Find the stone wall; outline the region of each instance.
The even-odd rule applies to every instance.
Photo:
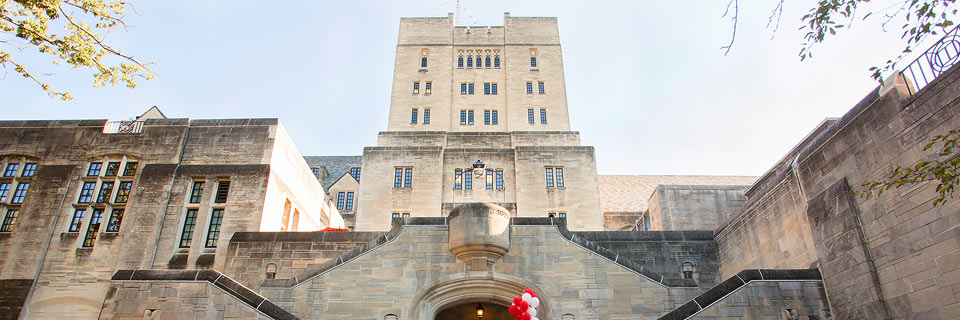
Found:
[[[247,319],[251,320],[264,319],[263,315],[209,283],[201,282],[161,282],[139,281],[131,282],[113,283],[108,290],[99,319]]]
[[[887,178],[894,167],[911,165],[917,161],[936,158],[937,147],[924,151],[923,147],[933,136],[960,127],[960,70],[952,68],[915,95],[907,95],[905,82],[899,78],[888,79],[887,86],[873,91],[841,119],[809,137],[795,149],[793,161],[780,161],[750,196],[750,203],[785,203],[791,209],[755,210],[751,204],[729,225],[718,231],[718,245],[724,272],[746,252],[754,251],[767,256],[756,263],[764,267],[789,259],[805,263],[813,258],[821,267],[827,292],[838,318],[869,319],[874,317],[943,319],[960,317],[960,294],[955,290],[960,272],[960,203],[952,201],[935,208],[930,202],[937,196],[936,183],[926,183],[890,190],[881,197],[866,199],[854,196],[851,189],[856,190],[861,183]],[[801,232],[793,234],[805,242],[803,250],[754,250],[748,246],[724,245],[719,242],[737,242],[724,234],[752,234],[769,243],[776,241],[759,232],[768,225],[790,225]],[[811,229],[811,238],[807,239],[803,228]],[[758,220],[765,223],[745,223]]]
[[[33,283],[33,279],[5,279],[0,281],[0,305],[0,319],[7,320],[17,319],[25,302],[30,289]]]
[[[785,319],[784,314],[789,314],[796,319],[807,319],[811,320],[824,319],[830,319],[830,314],[821,282],[785,282],[753,282],[735,292],[691,318],[704,320],[721,319]],[[788,313],[788,309],[793,311]]]
[[[575,232],[575,234],[588,240],[600,246],[621,254],[621,258],[629,259],[649,270],[659,273],[672,280],[678,280],[684,278],[681,267],[684,262],[692,262],[694,269],[693,277],[701,288],[709,288],[722,280],[720,276],[717,249],[714,243],[712,232],[708,231],[603,231],[599,232]]]
[[[746,201],[744,192],[749,186],[738,186],[732,185],[722,186],[718,185],[708,186],[680,185],[659,185],[651,196],[648,203],[656,202],[657,206],[652,206],[648,212],[649,217],[658,223],[651,224],[651,230],[714,230],[729,221],[731,215],[743,207]]]
[[[259,290],[261,282],[266,279],[266,266],[274,263],[276,279],[287,279],[316,267],[353,249],[357,246],[369,242],[384,233],[376,232],[237,232],[230,240],[225,260],[224,272],[243,285],[255,291]]]

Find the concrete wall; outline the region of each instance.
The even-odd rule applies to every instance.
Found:
[[[794,319],[830,319],[830,314],[823,288],[819,282],[754,282],[737,291],[693,317],[690,319],[786,319],[783,312],[787,309],[793,310]]]
[[[648,212],[650,218],[656,222],[651,224],[651,230],[714,230],[728,221],[733,213],[737,212],[747,202],[743,192],[750,186],[704,186],[682,185],[659,185],[651,196],[648,203],[654,203]]]
[[[708,231],[602,231],[598,232],[575,232],[575,234],[601,246],[616,252],[623,258],[632,260],[646,269],[659,273],[671,280],[683,279],[682,264],[686,262],[692,263],[694,268],[693,278],[701,288],[709,288],[723,280],[720,276],[716,245],[714,244],[712,232]]]
[[[903,79],[889,79],[885,87],[872,92],[842,118],[798,147],[796,162],[783,161],[772,169],[765,185],[750,196],[752,203],[787,203],[790,209],[768,210],[752,210],[750,203],[735,221],[717,233],[722,266],[736,262],[734,258],[751,251],[774,257],[779,254],[803,263],[814,257],[821,267],[827,292],[834,308],[834,317],[850,319],[901,318],[945,319],[960,317],[960,296],[955,289],[960,275],[960,239],[959,235],[960,205],[956,200],[935,208],[930,204],[937,195],[935,182],[889,190],[881,197],[865,199],[852,195],[861,183],[887,178],[894,167],[909,165],[919,160],[935,158],[936,147],[924,152],[923,147],[933,136],[960,127],[960,72],[954,67],[914,96],[907,96]],[[766,221],[770,224],[791,225],[797,230],[810,229],[812,241],[804,239],[806,249],[795,251],[796,255],[784,254],[772,247],[761,250],[736,245],[733,238],[723,239],[725,234],[752,234],[764,237],[766,224],[748,223],[737,224],[737,221]],[[784,259],[768,258],[766,264]],[[810,255],[814,246],[817,254]]]

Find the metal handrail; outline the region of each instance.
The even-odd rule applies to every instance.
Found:
[[[948,32],[943,37],[900,72],[901,76],[906,80],[910,94],[914,94],[926,86],[940,75],[959,61],[960,61],[960,34],[958,34],[958,27],[953,28]]]

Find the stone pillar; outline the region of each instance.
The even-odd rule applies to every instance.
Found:
[[[450,252],[467,265],[467,269],[471,271],[486,271],[509,250],[510,244],[509,226],[510,220],[508,212],[505,208],[489,203],[467,203],[454,208],[449,215],[449,244]]]

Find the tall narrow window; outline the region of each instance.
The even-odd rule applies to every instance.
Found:
[[[0,224],[0,232],[12,232],[13,228],[17,221],[19,216],[19,209],[8,209],[4,218],[2,224]]]
[[[395,173],[394,188],[401,188],[402,186],[402,178],[403,168],[399,167],[395,168]]]
[[[467,55],[467,68],[471,68],[473,67],[473,63],[472,56]]]
[[[540,109],[540,123],[542,124],[546,124],[547,122],[547,113],[546,109]]]
[[[426,56],[425,56],[421,58],[420,68],[426,68],[428,60]]]
[[[345,209],[347,211],[351,211],[353,210],[354,198],[354,192],[347,192],[346,202]]]
[[[93,247],[95,241],[97,237],[102,220],[103,210],[102,208],[94,208],[92,213],[90,222],[82,244],[83,247]]]
[[[91,162],[88,167],[87,176],[99,176],[102,166],[102,162]]]
[[[120,166],[121,162],[108,162],[106,170],[105,168],[104,176],[107,177],[116,177],[119,171]]]
[[[132,186],[132,181],[121,181],[119,183],[117,192],[114,203],[127,203],[129,196]]]
[[[491,110],[484,110],[484,124],[486,125],[490,125],[491,123]]]
[[[464,189],[467,190],[472,190],[472,186],[473,172],[470,170],[466,170],[468,171],[464,171]]]
[[[428,95],[432,93],[432,83],[431,81],[427,81],[426,83],[425,81],[424,93]]]
[[[540,94],[544,94],[545,92],[545,85],[543,81],[539,81],[538,84],[538,93]]]
[[[122,175],[126,177],[134,176],[136,173],[138,166],[138,162],[130,162],[128,161],[125,166]]]
[[[95,203],[104,203],[108,202],[114,186],[114,182],[108,182],[106,181],[101,183],[100,190],[98,194]]]
[[[79,232],[81,228],[83,217],[87,209],[82,208],[80,209],[76,209],[68,229],[68,232]]]
[[[464,59],[462,55],[460,55],[459,57],[458,55],[457,67],[459,68],[463,68],[464,66]]]
[[[492,110],[491,113],[491,124],[493,125],[497,125],[498,123],[498,111],[496,110]]]
[[[191,244],[196,222],[197,214],[199,209],[187,209],[185,217],[179,245],[180,248],[189,248]]]
[[[494,57],[494,68],[500,68],[500,59],[499,55],[495,56]]]
[[[486,170],[485,175],[486,181],[485,186],[487,190],[492,190],[494,187],[494,179],[493,170]]]
[[[468,83],[467,86],[467,91],[469,95],[474,95],[475,92],[474,87],[474,83]]]
[[[467,84],[465,83],[461,83],[460,86],[461,89],[460,94],[462,95],[466,95],[467,93]]]
[[[220,208],[216,209],[213,209],[211,216],[210,223],[205,244],[205,247],[209,248],[213,248],[217,247],[218,242],[221,230],[222,222],[224,214],[224,209]]]
[[[105,232],[118,232],[123,219],[124,209],[120,208],[117,208],[112,210],[111,216],[106,227]]]
[[[404,171],[404,188],[411,188],[412,186],[412,168],[405,168]]]
[[[491,58],[490,56],[486,56],[484,62],[485,69],[486,68],[490,68],[491,66]]]
[[[22,203],[30,185],[29,183],[20,182],[17,186],[15,191],[10,201],[11,204],[20,204]]]
[[[532,68],[536,68],[537,66],[537,58],[534,56],[533,55],[530,59],[530,65]]]
[[[482,62],[481,57],[479,54],[476,58],[476,66],[477,68],[481,68],[481,64]]]
[[[350,170],[350,174],[352,177],[358,181],[360,180],[361,172],[361,168],[359,167],[352,167]]]
[[[218,182],[217,190],[214,203],[226,203],[230,185],[230,180],[222,180]]]
[[[466,123],[467,118],[466,117],[466,110],[460,110],[460,124],[462,125],[466,125],[467,121]]]
[[[556,187],[564,187],[563,167],[558,167],[554,170],[555,172]]]
[[[554,187],[554,180],[553,169],[552,167],[548,167],[544,170],[546,170],[546,186],[549,187]]]
[[[190,198],[188,203],[200,203],[202,196],[204,185],[204,181],[194,181],[191,190]],[[316,172],[315,175],[319,177],[319,172]]]
[[[430,113],[431,109],[429,108],[424,108],[423,115],[423,124],[430,124]]]
[[[501,169],[497,169],[496,172],[496,189],[498,190],[502,190],[504,189],[503,170]]]
[[[6,168],[3,175],[5,177],[14,177],[16,174],[19,168],[19,163],[9,163]]]
[[[413,94],[419,94],[420,88],[420,83],[418,82],[414,82],[413,85]]]
[[[526,93],[529,94],[533,94],[533,82],[529,81],[527,82],[526,83]]]
[[[77,203],[89,203],[92,201],[92,197],[96,186],[96,182],[84,182],[81,188],[80,194]]]
[[[461,190],[463,186],[462,184],[463,182],[463,170],[461,169],[455,169],[455,182],[454,189],[457,190]]]
[[[6,198],[7,194],[9,193],[10,187],[10,183],[0,183],[0,202],[3,202]]]
[[[484,93],[485,95],[489,95],[490,93],[490,87],[491,83],[484,83]]]
[[[411,124],[416,124],[418,119],[418,109],[414,108],[412,109],[411,110]]]
[[[497,95],[497,83],[491,83],[491,94],[493,95]]]
[[[21,174],[21,177],[30,177],[34,176],[37,167],[37,163],[25,163],[24,166],[23,170]]]
[[[338,193],[337,204],[337,209],[339,210],[343,210],[344,208],[345,196],[345,192],[340,192]]]
[[[533,108],[529,108],[528,111],[528,123],[533,124],[535,123],[535,112]]]
[[[474,123],[474,111],[472,110],[467,110],[467,124],[469,125],[473,125]]]

